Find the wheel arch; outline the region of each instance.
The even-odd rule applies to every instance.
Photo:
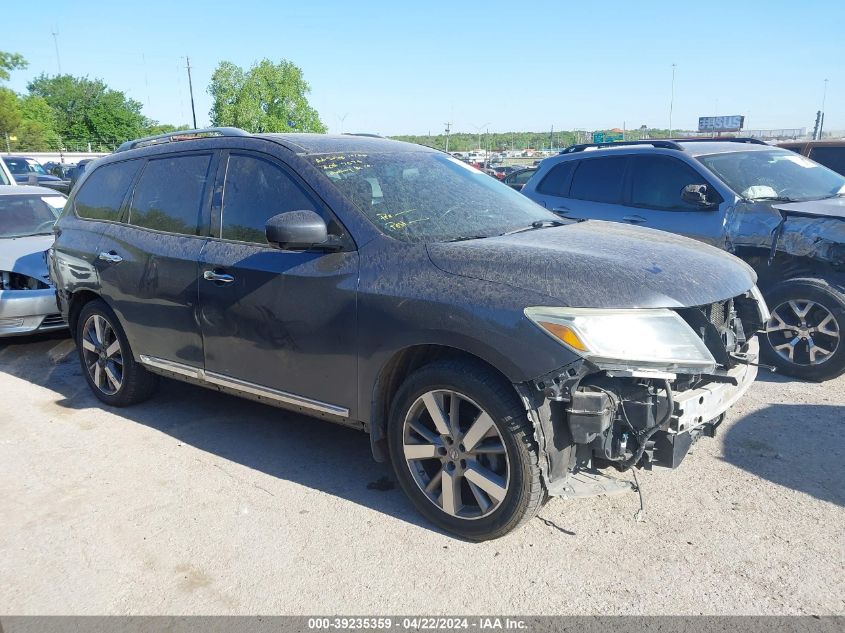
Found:
[[[486,360],[468,351],[455,347],[439,344],[419,344],[405,347],[395,352],[382,366],[372,387],[369,420],[368,424],[373,456],[378,462],[384,462],[389,460],[386,438],[386,430],[390,406],[393,398],[405,380],[416,370],[433,362],[446,359],[461,360],[483,367],[501,378],[508,386],[513,384],[502,371]],[[519,398],[519,394],[514,388],[514,392]]]
[[[85,305],[95,300],[102,300],[102,296],[92,290],[86,289],[75,291],[70,297],[68,303],[68,324],[72,337],[76,339],[77,326],[79,317]]]

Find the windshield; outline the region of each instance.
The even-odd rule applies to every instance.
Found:
[[[53,225],[58,217],[65,203],[65,197],[60,195],[5,195],[0,197],[0,238],[9,238],[45,234],[51,234]]]
[[[20,158],[14,158],[6,157],[4,160],[9,169],[12,174],[23,174],[34,173],[44,175],[46,175],[46,172],[42,166],[36,161],[32,159]]]
[[[361,153],[325,154],[308,157],[375,226],[386,235],[408,242],[434,242],[495,236],[516,229],[530,227],[534,222],[555,221],[559,218],[495,179],[472,168],[448,155],[427,152],[369,154]]]
[[[845,177],[802,156],[786,150],[773,149],[761,151],[733,152],[701,156],[697,159],[723,180],[731,189],[744,198],[755,200],[772,199],[790,201],[816,200],[845,194]]]

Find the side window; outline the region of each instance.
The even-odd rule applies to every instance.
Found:
[[[845,175],[845,147],[813,147],[810,152],[809,158],[840,174]]]
[[[577,161],[571,160],[560,163],[552,168],[549,172],[537,186],[537,191],[544,194],[560,196],[566,196],[568,192],[566,190],[569,177]]]
[[[705,180],[698,172],[679,160],[663,156],[639,156],[634,158],[631,184],[631,203],[635,206],[655,209],[689,211],[700,211],[702,207],[682,201],[681,194],[684,187],[691,184],[706,184]]]
[[[269,161],[249,155],[230,154],[226,172],[223,197],[221,237],[225,239],[266,244],[265,225],[269,218],[280,213],[306,209],[319,212],[313,202],[282,168]]]
[[[107,164],[96,169],[89,177],[75,196],[74,206],[78,216],[83,218],[116,221],[120,220],[120,208],[127,192],[143,161],[138,159],[123,162]]]
[[[134,226],[187,235],[197,235],[200,222],[200,215],[203,204],[203,194],[208,180],[211,154],[170,157],[149,160],[136,186],[130,208],[129,223]]]
[[[572,180],[569,196],[576,199],[607,203],[620,203],[622,199],[623,181],[628,157],[607,157],[603,158],[586,159],[579,161]]]

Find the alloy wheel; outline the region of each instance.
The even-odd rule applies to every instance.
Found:
[[[778,355],[789,362],[801,365],[820,365],[833,356],[839,346],[841,338],[839,325],[831,312],[821,304],[810,300],[791,300],[780,304],[771,312],[771,319],[767,325],[766,332],[769,343]]]
[[[406,463],[417,485],[430,502],[451,516],[463,519],[478,519],[489,515],[497,509],[506,497],[510,480],[510,467],[505,443],[490,415],[468,397],[451,390],[435,390],[423,394],[411,406],[405,418],[403,429],[403,450]]]
[[[104,317],[94,313],[88,318],[83,328],[81,343],[82,347],[84,364],[94,385],[104,394],[113,395],[119,391],[123,383],[124,362],[120,342],[114,329]]]

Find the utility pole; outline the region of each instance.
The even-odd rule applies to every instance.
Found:
[[[60,75],[62,74],[61,67],[59,51],[57,40],[59,33],[57,30],[51,31],[54,43],[57,60],[58,74]]]
[[[446,140],[445,146],[445,150],[448,154],[449,150],[449,140],[451,123],[446,121],[445,126]]]
[[[191,102],[192,113],[193,123],[193,128],[196,129],[197,127],[194,99],[192,84],[191,69],[189,57],[186,56],[188,80],[189,80],[189,87]]]
[[[345,120],[347,117],[349,113],[348,112],[341,116],[337,116],[340,122],[340,134],[343,134],[344,124]]]
[[[823,130],[825,111],[826,92],[827,92],[828,79],[824,79],[824,87],[823,96],[820,119],[818,129],[818,140],[821,140],[823,136]]]
[[[671,95],[670,97],[669,120],[669,137],[673,136],[672,135],[672,120],[673,110],[674,94],[675,76],[676,64],[673,62],[672,67]]]

